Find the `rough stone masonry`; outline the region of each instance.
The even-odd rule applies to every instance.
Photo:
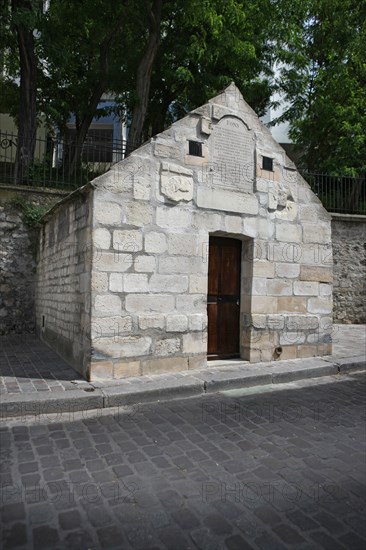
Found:
[[[39,252],[36,298],[36,320],[40,336],[89,380],[145,375],[205,367],[207,358],[208,323],[207,306],[210,237],[223,237],[241,241],[240,312],[239,321],[240,357],[251,362],[331,354],[332,310],[332,253],[330,216],[297,171],[294,165],[232,84],[219,95],[152,139],[106,173],[56,205],[44,219]]]

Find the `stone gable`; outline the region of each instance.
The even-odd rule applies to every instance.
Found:
[[[174,124],[93,182],[84,198],[89,213],[77,236],[90,252],[80,267],[78,305],[91,326],[79,327],[78,337],[84,351],[89,337],[90,358],[79,367],[80,359],[67,359],[89,379],[133,376],[201,367],[206,364],[207,353],[215,338],[224,342],[233,330],[238,332],[238,354],[242,359],[252,362],[330,354],[331,350],[332,315],[332,253],[329,216],[284,152],[232,84],[221,94]],[[237,297],[209,295],[214,237],[224,251],[226,244],[240,242],[239,288]],[[61,205],[46,225],[45,238],[54,226],[60,241],[53,252],[58,256],[68,233],[65,224],[75,225],[75,206]],[[39,285],[37,321],[43,317],[44,326],[38,328],[45,340],[47,323],[59,326],[62,317],[45,305],[42,289]],[[41,252],[39,264],[40,281],[48,280],[47,252]],[[221,265],[221,278],[227,278],[229,287],[233,264]],[[220,324],[214,320],[214,310],[226,320]],[[52,273],[55,286],[62,276],[61,265],[59,274]],[[81,275],[87,288],[80,298]],[[225,315],[221,301],[229,304]],[[71,315],[73,305],[71,301],[66,307]]]

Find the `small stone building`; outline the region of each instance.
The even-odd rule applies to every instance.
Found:
[[[236,86],[232,83],[226,90],[152,139],[106,173],[62,200],[44,218],[39,250],[36,299],[36,318],[40,337],[89,380],[145,375],[206,367],[208,359],[230,360],[237,358],[251,362],[331,354],[332,308],[332,257],[330,217],[288,157],[244,100]]]

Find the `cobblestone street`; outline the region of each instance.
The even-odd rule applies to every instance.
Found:
[[[364,373],[357,373],[340,378],[335,376],[256,389],[235,390],[194,398],[124,408],[13,419],[1,427],[2,548],[37,549],[161,549],[256,549],[311,548],[363,550],[366,538],[364,526],[365,502]]]

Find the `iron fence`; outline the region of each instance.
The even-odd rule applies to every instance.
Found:
[[[127,144],[126,140],[119,140],[87,137],[82,147],[78,151],[74,140],[61,139],[49,136],[45,139],[37,138],[35,142],[35,149],[30,162],[24,162],[25,168],[20,171],[16,169],[16,164],[20,159],[16,156],[23,153],[18,150],[18,135],[0,131],[0,183],[21,184],[42,187],[73,189],[78,187],[109,170],[111,166],[125,158],[126,154]]]
[[[19,162],[18,135],[0,131],[0,183],[21,184],[42,187],[73,189],[78,187],[109,170],[116,163],[124,159],[127,153],[127,142],[123,140],[115,140],[111,137],[104,138],[96,133],[88,135],[82,147],[78,151],[72,137],[62,139],[49,136],[45,139],[37,138],[35,142],[35,149],[31,161],[25,163],[26,169],[20,172],[16,168],[16,163]],[[355,214],[366,214],[366,179],[315,173],[301,173],[329,212]]]
[[[366,214],[366,178],[359,178],[344,176],[331,176],[326,174],[310,173],[302,173],[302,175],[309,184],[312,190],[318,197],[329,212],[349,214]]]

